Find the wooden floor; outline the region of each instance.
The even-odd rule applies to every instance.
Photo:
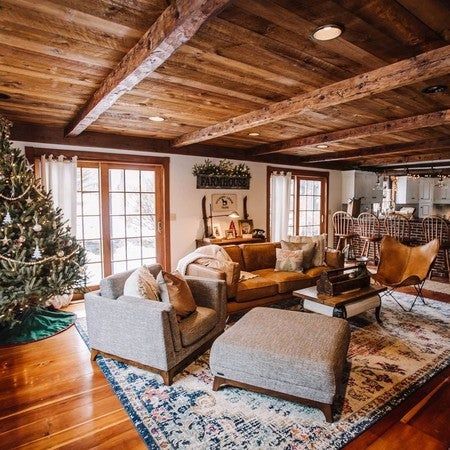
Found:
[[[0,385],[0,449],[24,448],[35,449],[66,448],[77,449],[102,448],[140,449],[146,447],[96,364],[91,364],[88,350],[75,328],[71,327],[63,333],[36,343],[0,349],[1,372]],[[366,449],[387,450],[406,449],[411,450],[448,449],[450,439],[450,367],[431,380],[390,413],[349,444],[346,449]],[[79,314],[85,313],[83,303],[70,307]]]

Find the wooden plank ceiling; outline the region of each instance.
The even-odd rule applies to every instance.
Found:
[[[450,159],[450,113],[450,91],[429,95],[421,92],[424,87],[435,84],[450,86],[450,7],[447,0],[246,0],[199,2],[213,4],[221,12],[206,19],[197,32],[180,40],[178,48],[166,53],[164,59],[133,84],[124,89],[88,127],[86,131],[169,140],[180,146],[173,152],[190,154],[189,138],[207,134],[203,129],[252,112],[298,96],[305,96],[329,85],[383,68],[389,76],[394,63],[407,60],[425,75],[418,79],[415,70],[404,71],[399,88],[389,83],[375,93],[324,107],[317,104],[281,119],[255,127],[247,125],[237,133],[231,128],[217,138],[201,137],[207,156],[222,155],[225,150],[244,159],[312,164],[319,166],[328,158],[335,167],[376,166],[403,161],[420,161]],[[65,128],[77,118],[107,77],[167,9],[176,7],[176,0],[2,0],[0,11],[0,112],[16,122]],[[341,24],[345,30],[339,39],[323,42],[315,41],[309,36],[316,27],[329,23]],[[436,64],[428,66],[429,55],[436,55]],[[164,117],[163,123],[150,121],[152,116]],[[424,54],[425,62],[409,59]]]

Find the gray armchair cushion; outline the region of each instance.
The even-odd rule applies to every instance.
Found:
[[[199,340],[214,328],[218,321],[218,315],[215,310],[199,306],[198,305],[197,310],[179,323],[179,328],[181,336],[182,346],[187,347]]]
[[[100,281],[100,293],[102,297],[108,297],[106,298],[116,299],[122,295],[125,283],[134,270],[124,272],[108,276]],[[151,273],[156,278],[158,274],[162,269],[159,264],[154,264],[148,266]]]

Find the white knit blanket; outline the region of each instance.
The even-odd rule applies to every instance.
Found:
[[[222,247],[217,245],[211,244],[212,245],[203,246],[198,248],[184,257],[180,259],[177,265],[176,269],[180,274],[185,275],[187,270],[188,265],[192,263],[201,258],[205,258],[214,259],[221,261],[226,261],[231,262],[232,260],[226,251]],[[254,274],[241,270],[240,275],[240,281],[251,279],[257,277]]]
[[[200,247],[195,250],[187,255],[180,259],[177,265],[177,271],[181,274],[185,276],[188,265],[192,263],[201,258],[205,258],[216,259],[220,261],[232,261],[230,257],[226,251],[222,247],[217,245],[211,244],[211,245]]]

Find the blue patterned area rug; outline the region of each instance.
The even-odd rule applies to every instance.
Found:
[[[382,326],[376,323],[372,312],[351,319],[352,334],[348,357],[352,368],[347,375],[347,389],[341,403],[340,413],[332,424],[327,423],[319,410],[268,396],[226,386],[217,392],[212,392],[212,378],[208,364],[209,352],[203,355],[176,377],[173,386],[164,386],[160,377],[149,372],[103,357],[97,359],[98,364],[113,388],[140,434],[149,448],[206,450],[211,449],[327,449],[340,448],[360,434],[433,376],[450,364],[450,304],[429,300],[426,305],[416,305],[412,313],[404,313],[394,302],[383,299]],[[79,319],[75,325],[88,345],[85,319]],[[399,294],[403,301],[410,302],[413,297],[407,294]]]

